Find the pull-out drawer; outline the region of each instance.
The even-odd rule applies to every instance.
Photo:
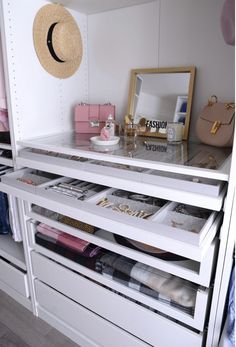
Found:
[[[165,294],[154,297],[150,296],[155,292],[151,291],[141,291],[134,286],[129,287],[122,283],[118,282],[109,276],[105,276],[84,265],[77,264],[60,256],[54,257],[57,263],[36,252],[32,252],[33,271],[35,276],[52,287],[70,297],[74,300],[94,311],[111,321],[113,314],[115,317],[115,312],[109,311],[108,307],[111,308],[113,300],[116,302],[121,299],[111,291],[116,291],[130,299],[125,301],[134,300],[139,303],[137,306],[148,312],[155,310],[157,315],[161,313],[201,331],[204,329],[205,315],[207,311],[207,307],[209,290],[202,287],[192,286],[190,282],[176,278],[169,281],[165,288]],[[178,283],[178,292],[174,303],[167,295],[173,290],[171,286],[175,285]],[[106,302],[107,308],[100,307],[101,301],[97,302],[97,297],[103,298]],[[114,323],[122,326],[122,318],[113,318]],[[74,270],[69,270],[62,265],[59,265],[58,262],[62,263]],[[166,274],[162,272],[161,275],[165,279]],[[182,306],[180,302],[186,302]],[[180,295],[185,295],[184,299]],[[84,278],[85,275],[89,279]],[[150,306],[150,310],[146,308]],[[74,271],[79,273],[77,275]],[[155,275],[151,277],[154,279]],[[108,302],[110,298],[110,305]]]
[[[173,173],[168,173],[156,170],[148,170],[142,177],[142,181],[148,183],[160,186],[163,186],[175,189],[178,187],[178,189],[185,191],[199,194],[199,192],[204,192],[207,196],[218,197],[220,194],[225,183],[224,181],[216,180],[205,178],[195,177],[197,176],[184,175]]]
[[[117,294],[67,269],[40,255],[32,253],[34,271],[37,277],[52,288],[55,288],[60,293],[60,300],[64,295],[73,300],[74,309],[77,306],[76,302],[87,308],[107,320],[153,346],[162,347],[183,346],[183,342],[187,346],[201,346],[202,340],[202,334],[167,318],[144,307],[139,305],[123,296]],[[52,314],[58,315],[65,320],[75,328],[81,326],[78,319],[73,319],[70,306],[71,301],[67,299],[69,307],[64,309],[64,317],[60,311],[61,302],[65,302],[65,298],[61,301],[56,299],[58,295],[54,290],[47,287],[36,281],[36,295],[39,306],[42,306]],[[50,294],[45,303],[38,288],[43,287]],[[171,334],[163,333],[171,330]],[[145,321],[145,327],[142,325]]]
[[[197,170],[193,176],[181,175],[175,178],[167,172],[160,174],[155,170],[147,170],[145,160],[141,162],[124,158],[114,158],[110,161],[102,161],[96,153],[89,152],[80,153],[86,157],[63,156],[55,152],[53,157],[51,152],[35,150],[36,149],[23,149],[19,152],[19,156],[16,161],[20,165],[55,173],[62,175],[68,175],[69,170],[70,176],[76,178],[100,184],[104,184],[104,177],[106,177],[107,185],[116,188],[125,189],[129,189],[132,184],[132,191],[142,194],[147,194],[153,196],[158,196],[163,199],[172,200],[179,202],[187,203],[192,200],[196,206],[207,208],[210,206],[214,210],[220,211],[224,198],[226,189],[222,189],[223,185],[220,180],[214,180],[200,179],[201,175],[203,171]],[[98,160],[87,160],[86,156],[89,158],[98,158]],[[123,160],[126,163],[122,164]]]
[[[1,181],[6,184],[10,186],[14,187],[36,194],[39,187],[43,187],[48,186],[49,183],[54,184],[52,183],[56,184],[59,180],[60,182],[64,178],[59,178],[59,176],[41,171],[32,169],[26,169],[19,170],[6,175],[2,177]]]
[[[216,212],[215,212],[197,207],[175,202],[169,203],[165,200],[151,197],[146,195],[136,194],[129,191],[111,189],[109,190],[105,190],[98,195],[95,195],[88,200],[89,202],[105,209],[109,210],[110,219],[114,215],[118,213],[151,221],[155,224],[156,231],[159,235],[175,239],[180,241],[199,246],[203,243],[206,236],[216,217]]]
[[[56,254],[43,247],[35,241],[36,225],[38,223],[42,223],[73,236],[77,237],[88,242],[123,256],[161,270],[203,286],[208,287],[210,286],[212,274],[214,267],[215,257],[218,247],[218,239],[215,239],[209,247],[208,250],[200,262],[189,259],[179,258],[177,262],[175,254],[169,254],[168,252],[166,257],[156,257],[151,254],[144,253],[141,250],[130,248],[129,245],[118,242],[114,234],[105,230],[98,230],[93,234],[86,232],[75,227],[70,226],[60,222],[60,216],[52,211],[35,206],[32,210],[27,212],[27,215],[33,219],[33,221],[29,220],[27,223],[28,232],[31,248],[51,257],[57,257]],[[217,224],[219,220],[214,223],[214,226],[217,230]]]
[[[43,319],[69,337],[81,346],[86,347],[118,347],[122,346],[137,347],[150,347],[150,345],[132,335],[87,309],[81,306],[37,280],[35,280],[36,297],[38,304],[38,316]],[[200,347],[200,344],[194,346]]]
[[[2,259],[0,259],[0,281],[4,283],[6,286],[15,291],[19,294],[28,299],[29,295],[28,282],[26,273],[20,270],[12,264]]]
[[[38,186],[34,192],[30,192],[22,188],[18,188],[19,184],[25,186],[29,186],[23,182],[16,180],[17,188],[13,185],[10,186],[5,183],[0,183],[1,190],[22,199],[62,214],[66,210],[69,217],[74,218],[86,223],[91,223],[98,228],[103,229],[148,245],[162,249],[197,261],[201,260],[215,237],[217,230],[213,222],[216,216],[216,212],[208,211],[207,217],[201,218],[194,218],[194,226],[192,229],[191,214],[185,216],[186,222],[175,220],[165,221],[165,218],[161,218],[161,211],[166,211],[167,218],[170,210],[169,205],[153,206],[139,202],[140,208],[134,206],[130,208],[131,200],[125,200],[118,204],[115,209],[102,205],[101,200],[108,198],[109,193],[109,189],[103,186],[89,183],[85,181],[78,181],[79,183],[95,186],[95,189],[88,190],[88,194],[92,191],[91,195],[86,196],[86,194],[80,192],[78,197],[72,188],[73,195],[67,192],[62,194],[58,192],[58,188],[68,183],[73,186],[73,179],[62,177],[53,181],[49,181],[42,186]],[[150,207],[152,216],[146,220],[147,214],[145,210],[146,206]],[[196,208],[201,212],[206,209]],[[181,229],[180,224],[185,227]],[[151,198],[164,201],[162,199]],[[196,224],[195,219],[198,219]]]

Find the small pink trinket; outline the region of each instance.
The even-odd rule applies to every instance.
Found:
[[[110,139],[110,132],[108,128],[104,127],[101,129],[100,137],[101,139],[106,141]]]

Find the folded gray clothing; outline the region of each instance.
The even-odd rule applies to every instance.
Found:
[[[114,269],[132,278],[148,287],[176,303],[182,306],[192,308],[195,306],[196,296],[197,290],[197,286],[191,282],[165,272],[147,265],[119,255],[111,252],[109,252],[101,256],[99,260],[102,268],[107,265]]]
[[[180,305],[172,300],[157,292],[132,278],[125,274],[119,271],[114,269],[108,265],[106,265],[102,266],[102,270],[99,264],[99,260],[97,260],[96,264],[96,268],[97,270],[101,270],[101,272],[103,276],[111,279],[127,287],[131,288],[156,300],[169,306],[177,308],[182,311],[188,314],[193,316],[194,312],[194,307],[187,307]]]

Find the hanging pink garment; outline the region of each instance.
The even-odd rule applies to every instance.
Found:
[[[0,40],[0,109],[7,109],[6,95],[5,86],[4,76],[3,61],[2,52],[1,37]]]
[[[235,45],[235,0],[225,0],[224,3],[222,10],[221,17],[221,26],[222,32],[225,42],[229,45]]]
[[[1,109],[0,107],[0,132],[5,131],[9,131],[8,115],[8,113],[6,109]]]
[[[0,142],[6,143],[10,143],[10,135],[9,131],[8,114],[7,107],[6,94],[5,85],[4,74],[3,57],[2,53],[1,36],[0,38]]]

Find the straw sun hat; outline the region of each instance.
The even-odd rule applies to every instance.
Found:
[[[65,8],[58,4],[49,4],[42,7],[36,14],[33,25],[33,33],[34,45],[39,61],[46,71],[57,78],[67,78],[74,74],[80,65],[82,58],[83,51],[81,34],[77,24],[73,17]]]

